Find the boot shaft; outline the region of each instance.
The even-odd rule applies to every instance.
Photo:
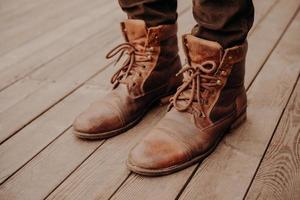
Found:
[[[198,85],[214,85],[215,87],[209,91],[202,87],[196,89],[200,90],[201,96],[204,99],[201,103],[201,108],[204,118],[200,119],[201,123],[209,124],[218,120],[226,114],[234,112],[237,107],[236,102],[237,100],[239,104],[246,104],[246,98],[244,86],[245,66],[245,58],[247,50],[247,42],[239,46],[235,46],[224,50],[221,45],[215,42],[197,38],[189,34],[183,36],[183,45],[187,60],[188,65],[193,68],[201,74],[199,79],[201,83]],[[216,66],[215,70],[207,73],[212,66],[203,63],[211,63]],[[214,78],[205,78],[205,76],[209,76]],[[197,94],[198,90],[193,93]]]
[[[136,96],[142,95],[152,90],[162,86],[167,83],[167,81],[179,71],[181,66],[180,60],[178,55],[177,28],[177,24],[169,25],[159,25],[161,26],[147,28],[145,22],[141,20],[127,20],[121,23],[121,29],[124,37],[126,41],[134,46],[140,53],[145,53],[148,59],[147,62],[142,62],[138,63],[143,67],[140,76],[132,77],[137,84],[134,85],[132,84],[129,89]],[[138,55],[134,58],[136,60],[140,59]]]

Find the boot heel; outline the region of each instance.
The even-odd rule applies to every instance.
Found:
[[[247,117],[246,111],[244,112],[234,121],[230,127],[230,131],[231,130],[236,128],[246,121]]]

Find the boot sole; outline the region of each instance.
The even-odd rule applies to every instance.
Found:
[[[224,136],[226,132],[227,132],[236,128],[244,122],[246,121],[246,111],[245,111],[235,120],[229,128],[229,130],[224,132],[210,149],[203,154],[200,155],[194,158],[193,159],[181,164],[172,166],[167,168],[159,169],[148,169],[139,167],[132,164],[127,160],[127,167],[132,171],[138,174],[146,176],[159,176],[166,175],[182,170],[199,162],[203,160],[213,152],[216,148]]]
[[[137,118],[125,126],[111,131],[98,133],[92,133],[94,134],[77,131],[73,129],[73,134],[74,134],[79,138],[83,139],[92,140],[106,139],[120,134],[130,129],[140,122],[147,113],[148,112],[150,111],[154,104],[159,103],[159,101],[161,105],[164,105],[165,103],[164,99],[171,97],[174,92],[172,92],[165,95],[161,96],[149,104],[149,107],[142,112]]]

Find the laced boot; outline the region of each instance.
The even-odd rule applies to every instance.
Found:
[[[103,98],[95,102],[85,111],[76,118],[73,126],[75,134],[80,138],[93,139],[101,139],[113,136],[123,132],[132,127],[140,121],[147,111],[151,108],[152,104],[160,100],[160,98],[173,94],[182,81],[181,77],[176,77],[175,74],[182,68],[178,54],[177,37],[177,25],[162,25],[155,27],[147,28],[145,22],[141,20],[127,20],[121,23],[121,28],[126,42],[117,46],[107,54],[107,58],[111,58],[119,54],[116,62],[120,61],[122,55],[127,55],[120,69],[115,72],[111,79],[114,88]]]
[[[214,150],[224,134],[231,128],[235,127],[246,119],[246,108],[247,100],[244,85],[245,59],[247,48],[247,43],[227,49],[223,49],[218,43],[198,38],[188,34],[183,36],[184,49],[187,59],[187,65],[179,72],[184,74],[184,81],[170,101],[169,110],[165,116],[146,137],[131,150],[127,162],[129,169],[139,174],[152,176],[168,174],[187,167],[203,159],[207,156]]]

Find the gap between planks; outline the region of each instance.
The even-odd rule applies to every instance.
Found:
[[[271,139],[267,149],[251,183],[244,198],[249,199],[300,199],[300,126],[300,82],[299,77],[296,86],[285,111],[275,132]]]

